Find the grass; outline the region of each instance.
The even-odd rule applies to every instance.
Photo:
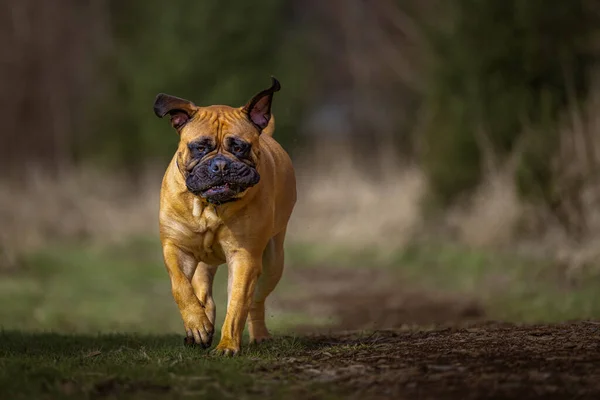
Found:
[[[168,276],[162,262],[160,246],[155,239],[139,238],[117,245],[105,246],[76,244],[53,246],[24,258],[22,268],[2,273],[0,281],[0,321],[3,328],[31,331],[47,330],[71,333],[93,333],[102,332],[181,333],[182,327],[178,311],[171,297]],[[600,276],[590,274],[569,280],[558,266],[549,261],[533,260],[502,253],[489,253],[446,244],[429,243],[410,246],[401,250],[387,252],[377,251],[372,248],[350,250],[341,247],[295,244],[289,245],[287,255],[288,268],[318,267],[339,268],[371,268],[384,269],[397,276],[430,290],[462,294],[476,298],[482,302],[490,319],[535,322],[549,322],[573,319],[600,317],[600,303],[595,300],[600,288]],[[300,310],[269,313],[269,325],[279,332],[285,332],[297,324],[314,321],[315,317]],[[215,297],[217,305],[217,327],[223,322],[226,293],[226,267],[218,270],[215,285]],[[276,292],[291,295],[307,288],[300,288],[284,276]]]
[[[119,245],[103,246],[88,244],[54,246],[25,257],[21,268],[2,272],[0,283],[0,320],[3,331],[0,335],[0,398],[140,398],[292,398],[307,397],[323,399],[340,397],[335,388],[296,381],[291,374],[264,373],[272,361],[304,353],[309,345],[301,338],[289,336],[296,324],[315,323],[315,317],[302,309],[270,312],[270,325],[278,336],[274,341],[263,346],[245,348],[241,357],[234,359],[214,358],[201,349],[183,347],[182,326],[178,311],[171,297],[169,280],[161,259],[160,247],[155,239],[136,239]],[[289,244],[288,268],[379,268],[427,290],[449,292],[478,299],[484,306],[487,318],[512,321],[543,322],[600,317],[600,303],[596,301],[600,286],[599,276],[582,276],[577,280],[568,282],[558,266],[550,262],[530,260],[508,254],[493,254],[445,244],[428,243],[388,252],[313,245]],[[224,315],[226,268],[221,268],[217,274],[215,289],[219,328]],[[305,289],[284,278],[277,291],[291,296]]]
[[[118,245],[103,246],[91,244],[74,244],[53,246],[25,257],[21,269],[2,273],[0,281],[0,328],[33,331],[47,330],[70,333],[124,332],[159,333],[183,333],[183,327],[178,310],[172,298],[169,279],[162,260],[160,244],[155,239],[137,238]],[[311,317],[299,311],[284,314],[272,313],[267,315],[269,327],[275,332],[284,331],[291,326],[309,321]],[[225,309],[227,269],[222,265],[215,278],[214,295],[217,306],[217,327],[222,324]],[[277,289],[283,291],[291,288],[283,281]]]
[[[105,332],[134,331],[153,333],[174,332],[181,327],[177,310],[170,297],[168,276],[160,258],[160,249],[149,241],[137,240],[120,246],[109,247],[68,245],[55,246],[27,257],[23,261],[23,269],[16,272],[5,274],[0,282],[0,300],[4,306],[0,308],[0,318],[6,328],[29,330],[57,330],[63,332],[93,333],[101,330]]]
[[[33,334],[6,331],[0,334],[0,399],[89,398],[151,399],[156,398],[200,398],[215,399],[219,398],[250,399],[270,397],[277,398],[297,398],[310,392],[312,397],[322,399],[337,398],[326,387],[284,380],[276,373],[262,374],[262,379],[257,379],[257,372],[266,368],[273,359],[286,357],[305,350],[305,345],[301,340],[290,337],[281,337],[268,344],[259,347],[246,349],[241,357],[227,359],[210,356],[207,352],[194,348],[183,347],[180,335],[143,336],[137,335],[62,335],[49,333]]]

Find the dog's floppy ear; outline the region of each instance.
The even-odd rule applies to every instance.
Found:
[[[281,86],[279,82],[275,77],[271,77],[272,81],[271,87],[256,94],[242,109],[247,113],[249,120],[262,131],[268,124],[271,117],[271,105],[274,93],[280,90]]]
[[[160,118],[162,118],[169,113],[171,119],[171,123],[174,128],[178,130],[194,115],[198,108],[195,104],[188,100],[161,93],[157,95],[154,104],[154,113]]]

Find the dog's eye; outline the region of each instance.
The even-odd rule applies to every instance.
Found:
[[[189,143],[188,147],[192,153],[193,155],[197,156],[202,154],[208,151],[209,149],[209,145],[208,143],[200,142]]]
[[[229,143],[229,151],[232,153],[239,155],[245,155],[248,151],[250,147],[250,145],[244,142],[236,140],[231,140]]]

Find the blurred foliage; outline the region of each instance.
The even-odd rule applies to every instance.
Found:
[[[559,192],[553,165],[561,133],[557,123],[571,104],[585,99],[589,75],[596,67],[598,11],[594,1],[490,0],[382,0],[372,4],[359,0],[328,2],[291,0],[173,1],[168,6],[156,0],[78,2],[74,0],[60,0],[60,5],[40,7],[34,0],[10,0],[2,4],[0,34],[14,50],[6,53],[0,71],[11,78],[0,82],[8,118],[4,131],[4,146],[0,147],[0,164],[17,166],[24,157],[49,169],[69,168],[87,160],[135,173],[136,167],[169,160],[178,139],[167,122],[158,120],[151,110],[156,93],[163,92],[192,100],[199,105],[221,104],[242,105],[253,95],[268,86],[270,74],[280,79],[283,90],[275,96],[276,137],[289,151],[300,150],[300,133],[308,133],[320,143],[328,138],[348,140],[362,157],[343,156],[368,164],[364,171],[376,171],[371,158],[394,147],[403,160],[420,159],[439,203],[447,204],[479,183],[486,166],[500,167],[512,154],[519,154],[515,175],[522,195],[552,203]]]
[[[576,99],[585,96],[587,71],[594,61],[589,52],[591,35],[597,24],[597,16],[586,9],[584,1],[550,2],[542,0],[520,1],[457,0],[443,5],[442,20],[434,20],[425,25],[430,58],[428,65],[425,100],[430,116],[429,128],[425,135],[423,160],[434,190],[441,201],[445,203],[480,181],[486,145],[501,159],[514,151],[518,144],[524,147],[518,174],[519,185],[524,195],[530,195],[533,187],[537,191],[549,191],[551,184],[550,161],[557,145],[556,124],[560,112],[567,104],[568,94],[571,90]],[[523,137],[527,133],[536,137]]]
[[[297,139],[291,127],[301,114],[303,98],[311,88],[305,84],[309,70],[303,60],[303,44],[290,17],[289,2],[278,0],[262,0],[258,2],[174,1],[166,7],[163,1],[124,1],[110,2],[111,28],[114,45],[104,61],[103,76],[106,83],[99,96],[97,107],[92,110],[93,146],[86,140],[81,143],[80,150],[84,156],[100,155],[109,163],[124,162],[130,166],[136,166],[148,160],[171,158],[178,137],[166,121],[159,121],[152,112],[152,104],[157,93],[164,92],[192,100],[199,105],[223,104],[243,106],[254,94],[270,85],[270,75],[276,76],[282,83],[282,91],[275,96],[274,111],[277,120],[278,138],[285,146]]]

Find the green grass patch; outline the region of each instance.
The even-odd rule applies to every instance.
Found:
[[[169,277],[163,262],[159,240],[143,238],[136,238],[119,245],[87,245],[65,244],[54,246],[24,257],[22,268],[1,274],[0,283],[0,327],[6,329],[76,333],[119,332],[162,333],[184,333],[179,312],[172,297]],[[216,326],[220,327],[224,319],[226,299],[227,275],[227,266],[220,266],[214,284],[214,295],[217,306]],[[284,331],[289,326],[306,320],[307,316],[301,313],[284,316],[268,311],[268,324],[275,331]]]
[[[271,361],[306,351],[307,343],[300,339],[289,337],[280,337],[270,343],[245,349],[240,357],[228,358],[214,357],[202,349],[184,347],[180,335],[145,336],[117,334],[113,335],[85,335],[29,334],[8,331],[0,333],[0,399],[109,398],[131,399],[174,398],[204,398],[208,399],[227,398],[238,399],[291,398],[304,397],[309,391],[314,399],[336,398],[326,387],[280,379],[276,373],[261,374]]]
[[[26,257],[21,269],[3,273],[0,280],[0,323],[4,329],[77,333],[137,332],[149,334],[182,333],[183,329],[178,310],[171,296],[169,279],[162,260],[160,245],[156,239],[141,238],[118,245],[107,246],[70,244],[51,247]],[[287,247],[287,268],[370,268],[383,269],[404,283],[416,284],[428,291],[442,291],[475,297],[481,301],[490,319],[524,322],[538,322],[600,317],[600,303],[596,299],[600,289],[600,276],[591,274],[578,276],[575,280],[566,278],[564,271],[551,261],[535,260],[504,253],[494,253],[466,249],[460,246],[436,243],[418,244],[400,250],[380,251],[372,248],[358,249],[310,244],[290,243]],[[323,325],[329,322],[319,320],[300,309],[284,313],[268,310],[269,326],[282,334],[297,325]],[[218,271],[214,287],[217,310],[217,328],[221,325],[225,314],[227,269],[223,266]],[[285,276],[276,291],[289,297],[304,290]]]

